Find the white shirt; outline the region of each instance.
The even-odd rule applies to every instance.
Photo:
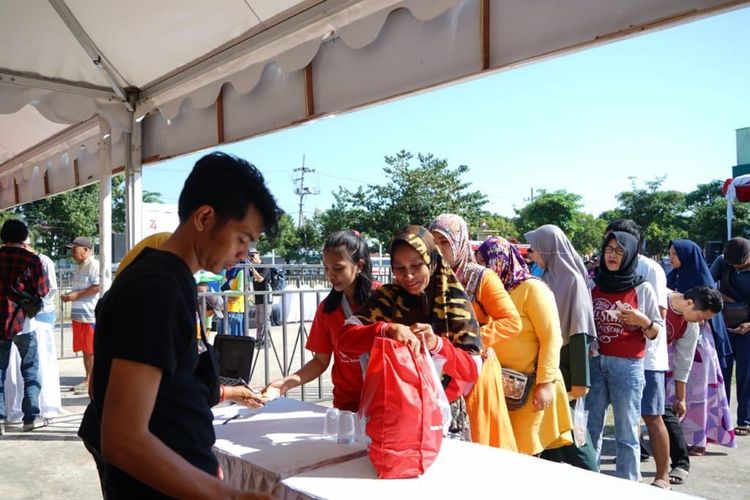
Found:
[[[99,263],[93,256],[89,256],[85,261],[78,265],[74,274],[72,286],[73,291],[85,290],[94,285],[99,285]],[[72,301],[71,314],[71,319],[83,323],[95,323],[95,307],[98,301],[98,294],[94,294],[86,297]]]
[[[642,255],[639,255],[636,273],[643,276],[655,291],[659,308],[667,309],[668,305],[668,290],[666,284],[666,275],[662,267],[656,262]],[[644,361],[644,369],[651,371],[669,371],[669,365],[665,322],[662,322],[659,332],[653,340],[647,339],[646,354]]]
[[[56,309],[54,300],[56,296],[58,289],[57,277],[55,273],[55,269],[53,261],[47,256],[40,253],[38,255],[41,261],[49,282],[49,291],[47,295],[43,297],[43,308],[40,313],[54,312]]]

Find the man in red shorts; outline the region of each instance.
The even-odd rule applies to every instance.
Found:
[[[75,387],[75,394],[87,394],[94,360],[94,343],[95,309],[100,288],[99,279],[100,268],[99,263],[93,256],[93,244],[87,237],[77,237],[66,247],[71,249],[71,254],[77,265],[73,278],[72,291],[61,298],[65,302],[72,302],[71,318],[73,333],[73,352],[82,352],[86,378],[84,382]]]

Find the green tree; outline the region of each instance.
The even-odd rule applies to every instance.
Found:
[[[512,219],[498,214],[490,214],[488,213],[483,216],[478,227],[470,227],[469,230],[473,234],[479,229],[486,227],[485,230],[490,232],[494,235],[500,236],[507,239],[518,239],[519,235],[518,229]]]
[[[685,199],[686,206],[692,211],[694,211],[701,207],[713,204],[716,199],[723,198],[721,190],[723,182],[717,179],[705,184],[698,184],[696,189],[686,194]]]
[[[478,227],[487,197],[479,191],[470,190],[470,184],[461,179],[469,169],[465,164],[452,168],[445,159],[440,159],[431,154],[417,154],[415,166],[413,154],[403,150],[392,156],[386,156],[384,169],[386,184],[361,187],[353,191],[341,187],[335,195],[334,205],[319,218],[323,236],[335,230],[349,228],[358,230],[385,242],[389,241],[395,231],[408,224],[426,225],[439,214],[448,212],[462,215],[472,227]]]
[[[727,201],[721,193],[722,180],[715,180],[705,184],[699,184],[695,190],[687,194],[685,198],[691,216],[687,228],[689,238],[702,246],[709,241],[725,241],[727,233]],[[750,237],[750,207],[747,203],[734,202],[733,207],[733,215],[732,232],[733,236]]]
[[[78,189],[15,207],[10,213],[23,219],[27,224],[32,232],[34,244],[36,248],[55,260],[69,255],[65,245],[78,236],[86,236],[96,239],[99,233],[99,184],[93,184]],[[124,176],[113,176],[112,191],[112,232],[125,232],[125,199]],[[157,192],[143,191],[143,202],[161,203],[161,194]]]
[[[685,228],[687,226],[685,194],[678,191],[660,189],[665,179],[661,177],[646,182],[644,187],[639,187],[635,178],[631,177],[632,190],[619,193],[616,197],[620,205],[619,210],[621,217],[634,219],[642,228],[646,254],[664,254],[669,241],[673,239],[686,238],[688,234]]]
[[[580,212],[576,216],[575,228],[571,239],[572,244],[581,255],[588,254],[600,250],[604,233],[608,222],[587,213]]]
[[[34,246],[39,250],[55,259],[64,257],[69,253],[65,247],[73,238],[80,236],[95,237],[98,233],[99,214],[98,205],[98,186],[94,184],[68,192],[22,205],[14,209],[14,213],[20,216],[28,225],[34,236]]]
[[[582,196],[562,190],[550,192],[541,189],[538,196],[521,209],[516,209],[517,216],[515,220],[516,226],[521,234],[532,230],[546,224],[554,224],[570,237],[576,230],[577,219],[581,206],[580,201]]]
[[[532,230],[546,224],[553,224],[557,226],[563,231],[580,254],[585,254],[594,251],[600,247],[602,237],[606,224],[600,219],[581,210],[580,195],[562,190],[551,192],[541,190],[536,198],[521,209],[516,211],[518,215],[515,222],[521,234]]]
[[[315,219],[304,221],[302,227],[297,228],[293,219],[289,214],[284,213],[279,220],[279,233],[274,240],[270,240],[263,234],[257,245],[261,254],[269,253],[273,250],[276,254],[289,263],[312,263],[319,262],[322,248],[319,225]]]

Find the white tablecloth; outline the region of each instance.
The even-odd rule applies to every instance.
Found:
[[[261,409],[253,410],[237,406],[214,409],[216,440],[214,451],[223,470],[225,478],[230,484],[240,488],[257,490],[275,494],[282,479],[317,468],[323,467],[364,456],[366,452],[363,444],[342,445],[322,439],[323,424],[326,407],[287,398],[278,398]],[[227,419],[239,413],[239,417],[224,424]]]
[[[427,499],[542,498],[572,498],[580,499],[627,498],[640,500],[647,498],[678,498],[687,496],[636,483],[486,446],[446,439],[436,460],[422,477],[410,479],[378,480],[368,456],[307,472],[284,480],[275,491],[275,496],[287,500],[329,499],[356,500],[373,499]]]

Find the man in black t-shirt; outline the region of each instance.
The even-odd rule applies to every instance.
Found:
[[[211,448],[215,440],[210,407],[221,399],[217,368],[204,335],[196,335],[201,330],[193,274],[202,269],[217,273],[229,268],[246,255],[250,243],[256,241],[262,232],[275,234],[280,210],[256,168],[245,161],[222,153],[212,153],[199,160],[185,182],[179,201],[180,224],[171,237],[156,250],[147,249],[117,277],[109,292],[100,300],[97,310],[97,333],[94,346],[93,399],[86,411],[79,433],[98,461],[105,498],[259,498],[254,493],[238,491],[219,479],[221,473]]]

